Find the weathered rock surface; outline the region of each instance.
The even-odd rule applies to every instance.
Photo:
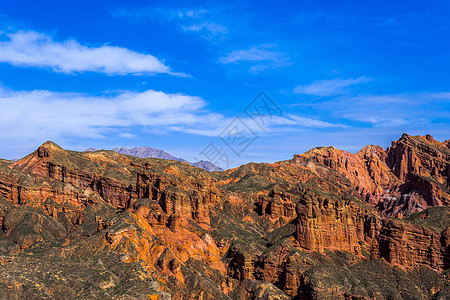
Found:
[[[432,206],[450,205],[450,149],[447,141],[443,143],[434,140],[430,135],[424,136],[410,136],[404,133],[399,140],[392,142],[392,146],[384,150],[378,146],[367,146],[355,154],[329,147],[315,148],[303,154],[295,155],[290,162],[308,167],[320,175],[329,170],[335,170],[349,179],[360,196],[364,197],[368,203],[374,206],[385,215],[399,217],[412,212],[417,212]],[[321,166],[326,167],[325,171]]]
[[[367,146],[355,154],[332,148],[316,148],[287,161],[270,164],[248,164],[225,172],[210,173],[185,163],[158,159],[141,159],[109,151],[79,152],[67,151],[49,141],[30,155],[15,162],[0,160],[0,265],[8,268],[0,268],[0,298],[19,299],[37,295],[42,298],[195,299],[427,299],[447,294],[450,261],[449,142],[439,143],[429,136],[413,137],[405,134],[386,151],[377,146]]]

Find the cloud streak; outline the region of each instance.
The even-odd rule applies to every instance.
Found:
[[[122,92],[115,95],[97,96],[69,93],[58,93],[44,90],[26,91],[12,91],[0,88],[0,105],[2,109],[0,113],[0,131],[3,132],[2,139],[29,139],[46,137],[73,136],[81,137],[102,138],[114,127],[125,128],[130,128],[134,126],[155,126],[166,127],[181,124],[189,126],[197,125],[202,122],[210,122],[215,120],[215,115],[200,112],[206,104],[201,98],[179,94],[171,94],[150,90],[138,93],[134,92]]]
[[[183,31],[188,31],[200,33],[202,34],[202,37],[209,40],[222,37],[228,33],[228,29],[225,27],[221,25],[211,22],[206,21],[199,23],[195,23],[189,26],[182,26]]]
[[[403,131],[428,130],[433,130],[433,124],[446,123],[450,121],[450,112],[448,108],[449,97],[448,93],[422,93],[406,94],[378,95],[373,95],[365,94],[353,96],[339,96],[323,102],[318,102],[314,104],[314,109],[321,113],[328,112],[333,119],[338,119],[350,121],[355,127],[392,128],[396,128]]]
[[[296,87],[293,92],[297,94],[302,94],[320,96],[331,96],[338,95],[344,93],[346,88],[354,85],[368,83],[371,79],[363,76],[363,77],[348,79],[341,79],[323,80],[315,81],[308,85],[300,85]]]
[[[0,88],[0,129],[1,135],[0,140],[7,141],[15,140],[24,142],[37,141],[44,139],[75,138],[104,138],[117,135],[128,138],[133,138],[140,130],[147,130],[164,134],[174,132],[207,136],[217,136],[234,118],[208,111],[206,101],[198,97],[180,94],[172,94],[151,90],[140,92],[123,91],[116,93],[97,96],[75,93],[61,93],[43,90],[25,91],[16,91]],[[273,134],[305,128],[325,128],[342,126],[307,117],[290,114],[285,116],[268,118],[268,127],[262,130],[249,118],[241,118],[256,132]]]
[[[220,58],[219,62],[223,64],[228,64],[247,63],[252,65],[250,72],[256,73],[263,70],[268,69],[278,68],[284,66],[288,64],[288,60],[287,56],[283,53],[275,50],[276,45],[269,44],[265,45],[253,46],[247,49],[234,50],[230,52],[225,56]]]
[[[31,67],[48,68],[60,73],[73,74],[85,72],[94,72],[103,73],[109,75],[150,75],[160,73],[164,73],[179,76],[187,76],[181,73],[175,73],[159,59],[152,55],[139,53],[125,48],[105,45],[98,47],[89,47],[81,44],[74,40],[67,40],[63,42],[54,41],[51,37],[45,34],[32,31],[19,31],[14,33],[0,33],[0,62],[8,63],[18,67]]]
[[[175,10],[165,7],[140,7],[142,8],[134,9],[120,8],[112,11],[112,15],[116,17],[125,18],[133,20],[151,20],[176,24],[183,32],[196,34],[202,38],[210,41],[223,39],[228,33],[228,28],[225,26],[217,23],[212,16],[212,12],[208,10],[200,8],[192,9],[175,9]]]

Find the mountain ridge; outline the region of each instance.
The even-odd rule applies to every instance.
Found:
[[[182,158],[175,157],[168,153],[162,150],[154,148],[148,147],[136,147],[132,148],[122,147],[117,147],[111,150],[121,154],[130,155],[140,158],[156,158],[172,160],[183,162],[185,162],[196,167],[204,169],[208,171],[222,171],[224,170],[213,163],[208,161],[201,160],[197,162],[192,163]],[[98,149],[94,148],[89,148],[84,151],[98,151]]]
[[[290,160],[273,163],[251,163],[220,172],[209,172],[175,160],[139,158],[106,150],[91,152],[68,151],[48,141],[29,155],[17,161],[0,161],[0,264],[7,266],[0,269],[0,298],[58,297],[154,299],[439,299],[449,294],[450,212],[449,207],[450,143],[436,141],[429,136],[403,136],[386,149],[376,146],[366,146],[355,154],[332,147],[319,147],[295,156]]]

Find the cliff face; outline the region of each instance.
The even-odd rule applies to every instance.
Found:
[[[446,244],[442,242],[446,237],[446,233],[435,233],[422,227],[411,224],[405,224],[401,222],[389,220],[391,221],[385,221],[377,239],[379,255],[391,264],[407,267],[412,267],[418,265],[427,265],[432,268],[442,270],[448,268],[449,266],[445,259],[446,253]]]
[[[359,241],[364,241],[364,222],[367,214],[353,203],[344,199],[334,199],[320,195],[311,195],[305,194],[297,205],[297,225],[295,237],[300,247],[310,251],[316,251],[323,254],[324,249],[346,251],[357,255],[361,253]]]
[[[28,156],[15,162],[0,160],[0,264],[7,266],[1,270],[0,296],[14,298],[36,296],[57,298],[65,295],[91,298],[106,297],[165,299],[321,299],[405,299],[428,298],[445,294],[448,288],[447,275],[450,262],[450,214],[448,196],[449,142],[440,143],[429,137],[404,136],[385,151],[377,146],[368,146],[353,154],[333,148],[317,148],[286,161],[273,164],[250,164],[218,173],[210,173],[184,163],[157,159],[141,159],[118,154],[112,151],[78,152],[67,151],[48,141]],[[24,289],[31,284],[40,288]]]
[[[447,231],[438,232],[417,225],[395,220],[384,219],[373,215],[370,209],[349,200],[332,200],[323,196],[313,196],[305,195],[297,206],[296,231],[295,237],[300,247],[306,250],[322,253],[326,250],[334,250],[345,251],[359,256],[369,252],[374,259],[383,258],[393,265],[406,268],[418,265],[427,265],[433,269],[442,270],[449,268],[447,260]]]
[[[317,169],[317,164],[338,172],[344,175],[349,179],[360,196],[364,197],[366,201],[388,216],[402,216],[409,213],[420,211],[428,207],[446,205],[450,204],[449,184],[449,172],[450,150],[448,141],[443,143],[436,141],[429,135],[423,137],[404,134],[398,141],[392,142],[392,146],[385,150],[378,146],[367,146],[355,154],[340,150],[333,147],[321,148],[316,148],[300,155],[295,155],[291,162],[300,165],[308,166],[312,169]]]
[[[450,185],[449,171],[450,159],[450,150],[448,141],[443,143],[435,140],[431,135],[421,136],[410,136],[405,134],[397,141],[392,142],[392,146],[387,149],[388,157],[386,161],[392,170],[394,174],[402,180],[407,181],[410,173],[415,173],[423,176],[435,178],[440,184],[445,184]]]
[[[412,137],[405,134],[398,140],[392,143],[392,147],[387,149],[388,157],[386,161],[394,174],[401,180],[405,182],[402,188],[402,194],[417,194],[416,206],[419,206],[419,210],[432,206],[450,205],[450,197],[449,193],[450,181],[449,170],[450,172],[450,150],[448,141],[444,143],[436,141],[429,135]]]

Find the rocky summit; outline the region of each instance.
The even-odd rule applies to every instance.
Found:
[[[65,150],[51,142],[46,142],[31,154],[17,161],[0,160],[0,299],[446,299],[450,293],[450,140],[441,143],[430,136],[411,136],[404,133],[390,148],[368,145],[355,154],[329,147],[320,147],[278,163],[252,163],[221,172],[209,172],[180,161],[128,156],[111,151],[79,152]]]

